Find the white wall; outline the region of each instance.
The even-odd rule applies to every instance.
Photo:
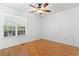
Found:
[[[46,38],[50,40],[64,43],[79,47],[79,7],[78,7],[76,8],[75,8],[65,11],[55,14],[49,15],[43,18],[42,22],[41,26],[42,24],[42,38]]]
[[[0,15],[0,49],[6,48],[16,45],[23,43],[29,42],[40,38],[46,38],[53,41],[56,41],[72,45],[77,46],[79,47],[79,35],[78,37],[79,33],[79,25],[78,27],[79,23],[78,23],[79,21],[79,14],[78,10],[79,12],[79,7],[77,8],[75,8],[65,11],[52,15],[49,15],[45,17],[41,16],[40,17],[33,14],[28,13],[26,12],[22,12],[18,10],[3,6],[0,5],[0,12],[1,10]],[[5,39],[3,36],[3,27],[2,22],[3,24],[3,18],[2,13],[6,13],[20,16],[23,16],[27,18],[27,24],[26,26],[27,30],[27,34],[28,35],[24,36],[10,37]]]
[[[0,49],[6,48],[20,44],[28,42],[35,40],[39,38],[39,31],[40,33],[39,29],[40,25],[38,24],[40,23],[39,18],[34,15],[28,14],[30,13],[25,13],[18,10],[7,7],[0,5]],[[18,16],[22,16],[26,17],[27,21],[25,22],[27,22],[26,27],[27,28],[26,31],[26,33],[27,31],[26,36],[22,36],[10,37],[4,38],[3,35],[3,29],[4,31],[3,26],[3,21],[4,23],[3,19],[4,21],[3,16],[2,14],[5,13],[10,14]],[[19,21],[18,19],[17,23]]]

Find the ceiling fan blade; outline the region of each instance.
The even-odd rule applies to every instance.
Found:
[[[35,11],[31,11],[30,13],[37,12]]]
[[[38,3],[38,8],[41,8],[42,4],[40,3]]]
[[[46,12],[51,12],[51,10],[42,10]]]
[[[44,4],[44,8],[48,6],[50,4],[46,3]]]
[[[37,7],[33,5],[29,5],[32,6],[30,7],[37,8]]]

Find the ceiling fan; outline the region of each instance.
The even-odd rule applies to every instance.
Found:
[[[41,15],[42,13],[46,12],[50,12],[52,11],[48,9],[48,5],[50,4],[46,3],[38,3],[36,6],[32,4],[30,6],[34,8],[34,10],[29,13],[31,13],[36,12]]]

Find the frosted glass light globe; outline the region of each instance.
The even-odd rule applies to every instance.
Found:
[[[43,13],[43,11],[41,10],[37,10],[37,13]]]

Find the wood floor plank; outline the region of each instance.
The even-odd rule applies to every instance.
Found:
[[[0,56],[79,56],[79,47],[76,47],[64,44],[60,43],[47,40],[43,39],[39,39],[41,40],[37,40],[32,42],[26,43],[22,45],[20,45],[13,47],[5,49],[0,50]]]

